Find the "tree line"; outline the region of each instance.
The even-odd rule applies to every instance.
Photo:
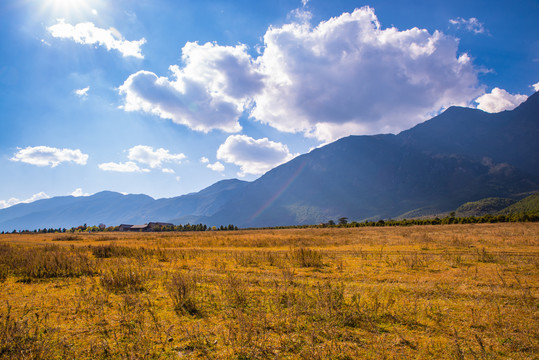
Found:
[[[287,229],[310,228],[341,228],[364,227],[399,226],[426,225],[466,224],[494,223],[517,222],[539,222],[539,212],[534,212],[530,213],[520,213],[493,215],[488,214],[480,216],[456,217],[454,213],[442,218],[437,217],[431,218],[391,220],[393,219],[385,220],[381,219],[376,221],[370,220],[366,220],[362,222],[352,221],[350,223],[346,217],[339,218],[337,223],[333,220],[329,220],[328,222],[315,225],[297,225],[270,227],[264,227],[258,229]]]
[[[343,217],[339,218],[337,223],[333,220],[329,220],[328,222],[315,225],[298,225],[252,228],[247,229],[282,229],[305,228],[345,227],[349,228],[354,227],[406,226],[419,225],[471,224],[490,223],[519,222],[539,222],[539,212],[533,212],[529,213],[520,213],[491,215],[460,217],[456,217],[454,213],[442,218],[407,219],[395,220],[390,219],[386,220],[381,219],[376,221],[368,220],[361,222],[354,221],[349,222],[347,217]],[[6,232],[2,231],[0,234],[15,233],[23,234],[66,233],[77,233],[110,232],[119,231],[119,226],[114,226],[106,227],[103,223],[96,226],[88,226],[85,224],[77,227],[67,228],[47,228],[31,230],[15,230]],[[225,226],[208,226],[204,224],[187,224],[172,226],[163,226],[153,231],[162,232],[170,232],[174,231],[178,232],[193,231],[225,231],[238,230],[238,227],[232,224]]]
[[[9,232],[2,231],[0,234],[5,234],[9,233],[14,234],[36,234],[59,233],[85,233],[108,232],[115,232],[119,231],[119,226],[110,226],[108,227],[103,224],[88,226],[86,224],[75,227],[67,228],[40,228],[32,230],[20,230],[14,229],[13,231]],[[197,231],[225,231],[238,230],[238,227],[232,224],[224,226],[208,226],[205,224],[191,224],[187,223],[173,226],[161,226],[152,230],[152,232],[169,232],[176,231],[174,232]]]

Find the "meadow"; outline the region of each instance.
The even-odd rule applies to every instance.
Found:
[[[260,230],[152,233],[44,234],[0,234],[0,359],[405,359],[539,359],[539,223],[502,223],[498,224]]]

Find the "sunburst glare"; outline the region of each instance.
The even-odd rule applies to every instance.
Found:
[[[76,18],[87,16],[91,14],[94,15],[98,15],[98,9],[97,11],[99,1],[93,0],[43,0],[40,11],[42,14],[46,14],[57,17]]]

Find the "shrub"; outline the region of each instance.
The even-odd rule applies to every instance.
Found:
[[[64,234],[56,236],[52,239],[55,241],[78,241],[84,239],[80,236],[79,236],[71,234],[67,235]]]
[[[197,286],[197,282],[194,276],[188,273],[180,272],[176,272],[172,277],[171,281],[167,285],[167,290],[176,310],[182,312],[186,312],[192,315],[199,313],[200,310],[197,306],[195,297]]]
[[[246,307],[249,301],[249,297],[248,286],[245,280],[238,275],[231,273],[227,273],[226,278],[222,280],[221,286],[221,290],[226,297],[230,305],[234,307]]]
[[[481,251],[477,250],[479,249],[476,250],[478,263],[479,262],[488,263],[496,263],[497,261],[496,257],[492,254],[488,253],[484,247],[483,247]]]
[[[298,248],[293,250],[291,256],[294,261],[301,267],[316,267],[318,268],[323,266],[322,257],[322,253],[316,250],[311,249],[301,247],[303,248]]]
[[[35,280],[63,277],[76,277],[95,274],[95,263],[82,249],[72,248],[68,248],[52,245],[30,249],[13,247],[9,250],[3,249],[4,260],[4,264],[11,268],[14,274],[22,277],[22,282],[31,282]]]
[[[145,285],[149,278],[149,272],[142,269],[141,268],[125,262],[116,262],[107,269],[101,272],[100,277],[101,285],[107,290],[118,293],[127,292],[137,292],[146,290]]]
[[[0,313],[0,358],[23,359],[44,359],[49,358],[52,356],[50,343],[42,335],[53,330],[41,324],[45,319],[36,313],[35,320],[31,321],[27,316],[16,319],[11,315],[11,308],[9,305],[5,314]]]
[[[103,258],[122,257],[128,255],[130,249],[113,244],[107,244],[109,245],[90,246],[91,250],[93,254],[96,258]]]
[[[8,271],[7,267],[4,265],[0,264],[0,283],[4,282],[7,278],[9,272]]]

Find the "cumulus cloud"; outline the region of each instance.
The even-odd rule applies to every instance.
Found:
[[[80,89],[73,90],[75,94],[83,99],[86,99],[88,95],[88,92],[90,88],[88,85],[88,87]]]
[[[523,102],[527,99],[526,95],[517,94],[513,95],[507,92],[506,90],[495,87],[491,92],[492,93],[487,93],[479,97],[474,101],[478,103],[477,108],[490,113],[495,113],[500,112],[506,110],[512,110]]]
[[[91,195],[88,193],[84,193],[82,189],[83,188],[78,188],[74,190],[70,195],[76,197],[87,196]]]
[[[536,83],[530,86],[537,92],[538,90],[539,92],[539,82],[537,83]]]
[[[128,149],[128,161],[124,163],[117,163],[113,162],[103,163],[98,165],[101,170],[121,172],[150,172],[150,169],[139,166],[140,163],[148,166],[152,169],[160,169],[164,173],[174,174],[175,170],[168,168],[162,168],[163,163],[179,163],[187,157],[182,153],[171,154],[169,150],[162,148],[154,149],[152,146],[138,145]]]
[[[434,112],[454,104],[465,105],[483,92],[477,85],[477,72],[466,54],[457,55],[458,40],[437,31],[431,34],[426,30],[416,28],[400,31],[395,28],[382,29],[373,9],[368,6],[321,23],[314,28],[308,24],[288,24],[278,28],[270,28],[264,36],[265,48],[257,62],[267,76],[262,93],[254,97],[255,105],[251,115],[258,120],[285,132],[303,132],[308,136],[313,136],[321,140],[330,141],[346,134],[363,134],[400,131],[426,119]]]
[[[201,163],[206,164],[207,164],[206,167],[214,171],[219,172],[223,172],[225,169],[224,165],[218,161],[212,164],[208,158],[204,157],[203,156],[200,160]]]
[[[290,160],[294,157],[290,152],[286,145],[276,142],[271,141],[266,138],[260,139],[254,139],[245,135],[231,135],[226,140],[218,149],[217,154],[217,158],[226,162],[234,164],[241,167],[241,172],[237,175],[242,177],[248,174],[252,174],[256,175],[261,174],[269,170],[278,165]]]
[[[141,111],[151,113],[198,131],[207,132],[214,129],[218,129],[228,132],[236,132],[242,130],[237,119],[249,105],[250,97],[262,88],[262,75],[255,69],[252,58],[247,54],[245,45],[229,46],[220,46],[212,43],[200,44],[188,42],[182,49],[182,59],[186,67],[170,66],[171,78],[158,76],[152,72],[140,71],[130,76],[119,89],[120,93],[125,96],[125,103],[123,107],[126,111]]]
[[[152,168],[160,168],[164,162],[172,162],[179,163],[187,157],[183,153],[175,154],[171,154],[168,150],[161,148],[154,150],[153,147],[141,145],[138,145],[133,147],[128,150],[128,159],[139,163],[148,165]]]
[[[220,162],[218,161],[212,164],[207,164],[207,168],[208,168],[214,171],[219,172],[223,172],[225,169],[224,165]]]
[[[40,192],[38,193],[33,195],[29,198],[25,200],[20,200],[14,197],[11,198],[7,200],[0,200],[0,209],[7,208],[14,205],[21,203],[30,203],[38,200],[51,198],[44,192]]]
[[[147,169],[141,168],[134,162],[130,161],[123,163],[117,163],[113,162],[103,163],[98,165],[99,169],[103,170],[104,171],[123,172],[127,173],[140,172],[148,172],[151,170]]]
[[[458,29],[463,28],[475,34],[481,34],[486,32],[486,30],[483,23],[480,23],[478,19],[474,17],[468,18],[470,19],[466,19],[459,17],[458,18],[449,20],[450,23],[458,28]]]
[[[46,28],[54,38],[61,38],[70,39],[80,44],[97,45],[104,46],[108,50],[118,50],[125,57],[130,56],[142,59],[144,57],[141,52],[141,46],[147,41],[143,38],[136,41],[131,41],[125,40],[120,32],[113,28],[105,29],[96,27],[93,23],[89,22],[80,23],[75,25],[67,24],[64,19],[59,19],[56,24]]]
[[[83,153],[78,149],[67,149],[65,148],[61,149],[45,146],[41,146],[31,147],[29,146],[23,149],[19,148],[19,151],[9,160],[17,162],[22,162],[39,166],[50,166],[53,168],[64,162],[73,162],[77,164],[84,165],[87,163],[88,155]]]
[[[300,133],[324,141],[331,141],[344,135],[395,132],[411,127],[452,105],[468,105],[485,91],[478,85],[477,70],[473,65],[469,54],[458,54],[458,39],[435,30],[434,34],[424,29],[414,28],[402,31],[395,28],[382,28],[372,8],[364,7],[312,26],[305,16],[296,16],[296,20],[279,27],[270,27],[264,36],[264,43],[257,58],[250,57],[245,45],[221,46],[214,43],[203,44],[187,43],[182,50],[183,69],[175,65],[170,67],[173,76],[163,78],[149,71],[140,71],[130,76],[119,89],[125,97],[124,110],[149,112],[199,131],[220,129],[230,133],[242,130],[237,119],[246,110],[253,119],[284,132]]]

